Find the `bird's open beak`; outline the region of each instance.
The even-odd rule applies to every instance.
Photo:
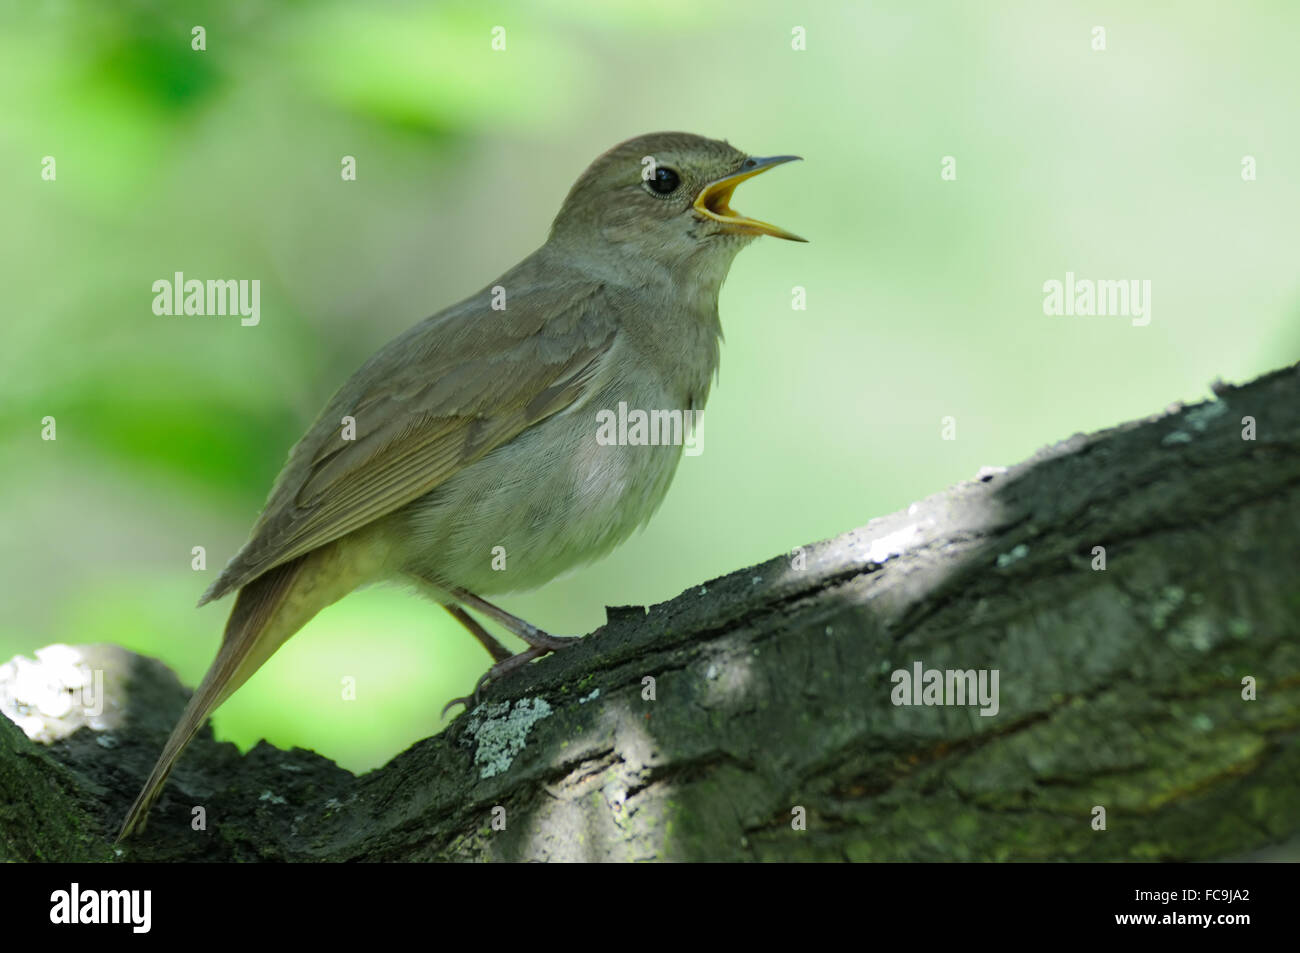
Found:
[[[781,156],[748,158],[736,173],[708,183],[694,202],[694,209],[703,216],[718,222],[736,231],[767,235],[789,240],[803,242],[807,240],[773,225],[741,215],[730,208],[728,204],[736,187],[742,182],[780,164],[801,159],[799,156],[787,155]]]

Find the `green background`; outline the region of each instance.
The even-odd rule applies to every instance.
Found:
[[[6,7],[0,25],[0,272],[7,312],[0,326],[0,659],[53,642],[115,642],[163,659],[194,685],[214,654],[230,600],[195,611],[193,602],[243,541],[288,450],[336,387],[379,345],[419,319],[479,289],[540,244],[567,188],[593,157],[626,137],[667,128],[723,138],[757,155],[797,152],[807,159],[741,187],[735,207],[809,237],[808,246],[761,239],[737,258],[720,303],[727,338],[699,457],[685,458],[665,505],[648,529],[601,563],[501,604],[556,634],[585,633],[603,622],[605,605],[658,603],[696,583],[850,528],[1062,438],[1205,397],[1211,379],[1243,380],[1296,359],[1300,346],[1296,213],[1300,208],[1299,5],[1282,3],[862,3],[530,2],[456,4],[191,4],[69,2]],[[403,589],[381,587],[357,593],[318,616],[215,716],[219,737],[310,747],[358,771],[439,730],[442,702],[471,688],[488,658],[439,608]],[[151,284],[178,271],[191,277],[261,279],[261,325],[243,328],[236,317],[155,317]],[[1152,281],[1152,320],[1044,316],[1042,284],[1070,272],[1082,277]],[[342,156],[356,156],[358,181],[340,179]],[[207,28],[207,51],[190,49],[194,24]],[[207,547],[208,570],[191,570],[193,546]],[[941,417],[956,417],[957,440],[941,440]],[[57,418],[57,441],[40,439],[44,416]],[[956,157],[957,180],[940,180],[941,160]],[[343,677],[357,679],[357,701],[341,700]],[[1256,157],[1258,181],[1242,181],[1245,155]],[[57,180],[41,180],[42,157],[56,158]],[[806,288],[807,310],[791,309],[793,287]],[[1095,25],[1106,27],[1106,51],[1091,49]],[[492,27],[505,27],[506,50],[491,49]],[[807,50],[792,50],[793,28],[805,28]]]

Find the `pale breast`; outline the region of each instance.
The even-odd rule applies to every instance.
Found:
[[[663,383],[657,374],[624,370],[583,404],[546,419],[451,478],[448,482],[391,517],[403,521],[410,544],[405,557],[407,570],[482,595],[533,588],[578,565],[605,555],[646,522],[664,499],[682,454],[685,431],[676,429],[670,412],[689,412],[688,395]],[[635,411],[656,411],[660,433],[637,432]],[[674,442],[644,445],[632,441],[655,436]]]

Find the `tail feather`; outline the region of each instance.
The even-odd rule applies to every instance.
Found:
[[[247,585],[241,590],[226,626],[220,651],[172,732],[157,763],[128,813],[118,837],[119,842],[144,828],[149,814],[178,758],[213,711],[247,680],[320,606],[311,607],[304,618],[277,619],[277,615],[300,616],[300,612],[281,613],[307,561],[312,558],[309,554],[272,569]]]

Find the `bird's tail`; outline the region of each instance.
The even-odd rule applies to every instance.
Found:
[[[118,842],[144,829],[150,809],[156,801],[177,759],[212,712],[248,679],[277,649],[318,611],[344,593],[339,593],[323,603],[321,587],[312,585],[310,576],[318,550],[270,570],[247,585],[240,591],[226,626],[220,651],[172,732],[161,755],[139,795],[130,809],[117,838]]]

